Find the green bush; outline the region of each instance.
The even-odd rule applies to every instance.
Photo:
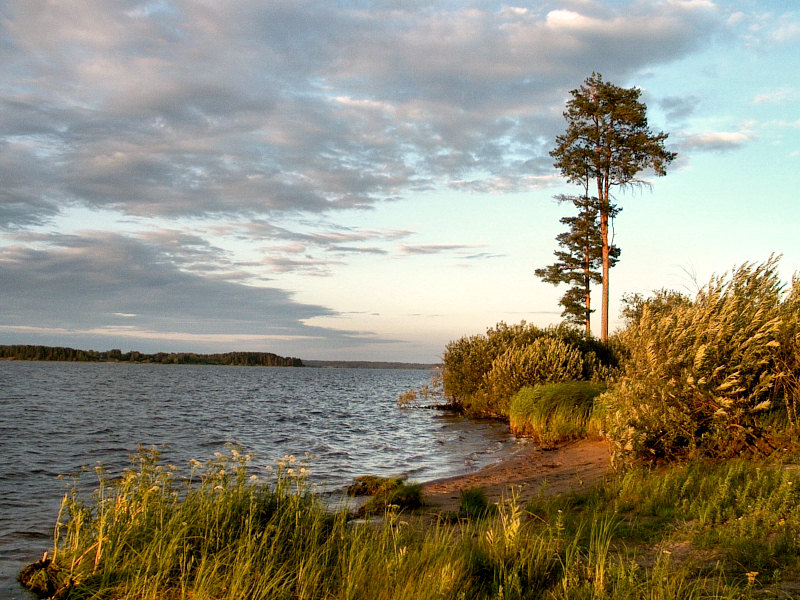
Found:
[[[777,275],[777,259],[772,258],[760,265],[744,264],[727,277],[714,277],[692,300],[680,294],[662,291],[649,299],[634,298],[624,312],[630,323],[618,336],[627,353],[623,374],[617,384],[598,401],[603,415],[603,427],[611,441],[615,459],[625,462],[636,459],[655,461],[699,454],[717,456],[734,455],[744,450],[764,449],[766,437],[761,424],[761,414],[772,409],[776,400],[785,406],[787,420],[795,427],[800,339],[800,287],[795,277],[790,295],[786,296]]]
[[[601,381],[612,377],[616,371],[617,360],[615,351],[593,338],[587,338],[581,330],[566,324],[542,329],[524,322],[511,326],[502,322],[482,335],[461,338],[447,345],[443,358],[442,378],[446,400],[469,414],[477,415],[507,417],[510,397],[525,385],[575,379]]]
[[[534,438],[540,446],[549,447],[557,443],[584,436],[589,432],[589,424],[594,399],[606,389],[605,384],[599,382],[577,381],[566,382],[525,387],[514,395],[510,403],[509,418],[512,432],[518,435]]]
[[[347,489],[347,494],[351,496],[363,496],[374,495],[382,493],[387,493],[402,484],[404,480],[403,478],[390,478],[373,475],[365,475],[354,478],[354,482]]]
[[[508,403],[512,395],[525,386],[542,383],[568,381],[581,378],[583,370],[582,356],[579,350],[558,339],[548,338],[541,338],[524,347],[512,347],[507,350],[493,362],[491,370],[486,374],[486,387],[494,398],[498,411],[504,416],[508,414]]]

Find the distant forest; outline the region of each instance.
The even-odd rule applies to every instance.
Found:
[[[303,361],[298,358],[282,357],[272,353],[252,352],[231,352],[218,354],[166,353],[146,354],[136,351],[123,353],[119,348],[106,351],[83,350],[66,347],[56,347],[29,345],[0,345],[0,360],[59,361],[92,362],[118,362],[172,364],[188,364],[244,366],[295,367],[304,367]]]

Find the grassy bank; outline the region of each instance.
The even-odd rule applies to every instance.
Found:
[[[400,513],[388,509],[379,525],[352,523],[346,513],[328,514],[304,481],[303,467],[287,456],[266,480],[252,472],[248,458],[234,449],[195,469],[190,479],[177,479],[174,470],[159,464],[157,452],[143,450],[123,478],[109,482],[101,472],[100,486],[90,499],[67,494],[48,559],[23,574],[46,596],[65,598],[215,598],[357,599],[642,598],[737,598],[792,597],[800,563],[800,493],[794,481],[800,470],[796,460],[719,463],[695,462],[658,471],[633,469],[582,495],[536,498],[523,507],[511,496],[492,511],[471,510],[477,492],[464,495],[462,519],[436,519],[420,510]]]

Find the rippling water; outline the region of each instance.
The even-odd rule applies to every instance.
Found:
[[[57,478],[103,462],[112,471],[123,469],[139,444],[162,446],[165,462],[185,467],[191,459],[205,461],[231,441],[257,456],[256,465],[265,467],[287,454],[311,453],[312,479],[324,490],[339,490],[359,474],[406,475],[417,482],[465,472],[494,461],[515,449],[516,444],[505,426],[492,422],[477,422],[439,411],[398,408],[396,399],[403,392],[429,383],[430,372],[421,370],[277,368],[26,362],[0,362],[0,597],[11,599],[29,598],[14,580],[19,569],[51,548],[52,529],[67,482]],[[89,474],[85,476],[86,485],[93,483]]]

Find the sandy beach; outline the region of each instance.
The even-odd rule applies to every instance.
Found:
[[[542,451],[533,444],[500,463],[486,467],[474,473],[431,481],[423,485],[423,495],[427,510],[438,512],[458,511],[461,490],[473,487],[482,488],[490,502],[496,502],[509,495],[513,487],[519,494],[519,500],[523,503],[544,489],[544,494],[561,494],[597,484],[610,472],[610,456],[608,443],[603,440],[583,439],[563,445],[553,450]]]

